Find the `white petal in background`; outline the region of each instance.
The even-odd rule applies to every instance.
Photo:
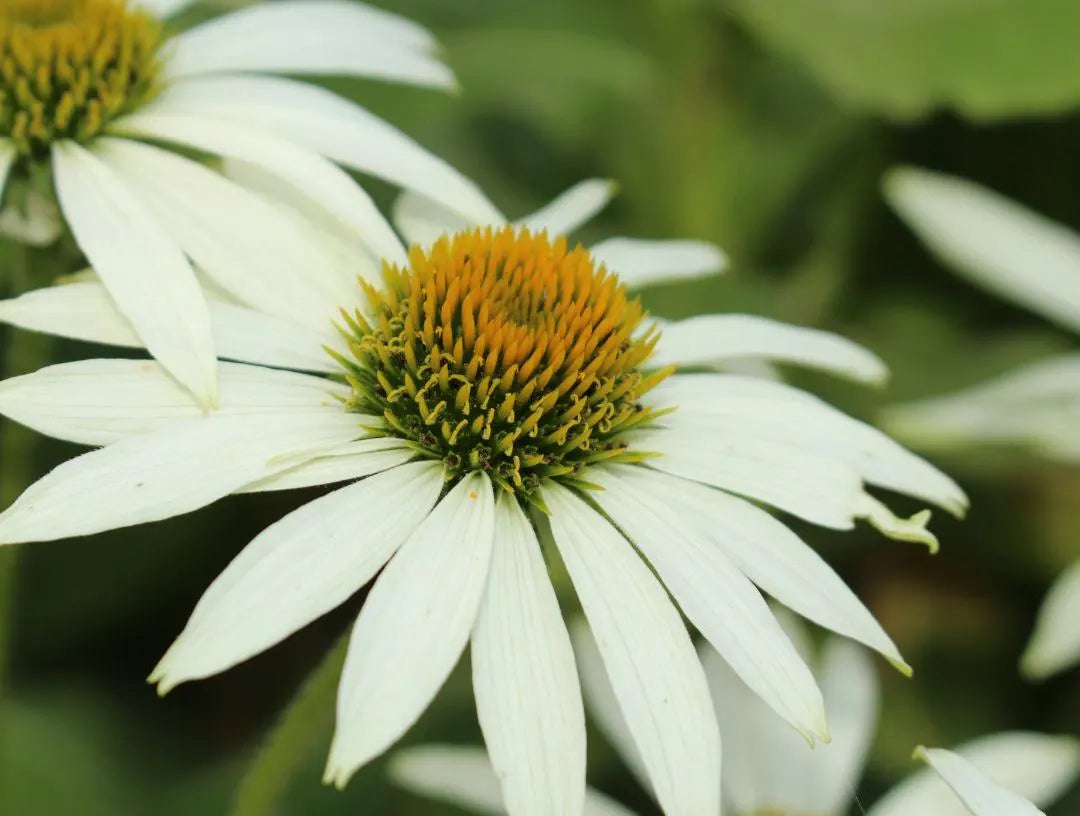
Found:
[[[925,761],[952,790],[973,816],[1046,816],[1043,812],[1027,800],[1010,790],[992,782],[984,776],[964,758],[947,750],[938,748],[927,748],[919,746],[914,755]]]
[[[370,6],[332,0],[297,0],[256,6],[209,21],[174,38],[165,69],[168,78],[219,72],[263,72],[353,75],[433,87],[454,87],[453,73],[434,56],[432,35],[414,22]]]
[[[475,226],[500,226],[506,223],[504,219],[477,223],[468,220],[431,199],[416,193],[406,191],[397,198],[393,207],[392,218],[394,224],[409,245],[418,245],[424,248],[430,247],[437,239],[446,234],[460,231]]]
[[[648,240],[619,237],[605,240],[590,247],[590,252],[594,259],[616,273],[623,284],[629,288],[636,288],[661,283],[698,278],[723,271],[729,262],[726,256],[717,246],[705,242],[689,240]]]
[[[572,647],[535,533],[529,521],[511,494],[501,493],[495,510],[495,544],[484,598],[472,640],[472,669],[478,716],[491,758],[502,784],[508,812],[516,816],[538,816],[581,812],[585,788],[586,739],[583,707]]]
[[[562,193],[538,211],[516,220],[515,223],[526,227],[533,231],[545,230],[552,239],[567,235],[589,221],[605,207],[617,191],[617,185],[610,180],[598,179],[590,179],[578,183]]]
[[[192,269],[179,247],[126,185],[121,182],[110,169],[88,151],[72,142],[59,142],[52,149],[57,194],[66,219],[80,247],[101,278],[112,297],[154,357],[185,385],[205,408],[217,403],[216,360],[207,306]]]
[[[916,168],[893,169],[884,180],[885,198],[939,259],[972,281],[1067,328],[1080,332],[1080,235],[992,191],[964,179]]]
[[[177,13],[192,3],[195,0],[137,0],[136,5],[141,6],[161,19]]]
[[[1034,631],[1021,660],[1021,667],[1024,674],[1030,678],[1043,679],[1080,662],[1080,562],[1077,562],[1062,573],[1051,587],[1039,611]]]
[[[150,677],[163,695],[181,682],[217,674],[267,649],[347,600],[367,583],[425,518],[438,498],[443,483],[441,466],[427,462],[401,466],[338,490],[306,504],[261,532],[224,570],[202,596],[182,634],[177,638]]]
[[[551,531],[587,616],[622,711],[647,770],[657,799],[667,816],[716,816],[720,809],[719,796],[720,742],[707,684],[685,626],[661,585],[623,537],[597,512],[560,485],[544,486],[542,495],[551,511]]]
[[[992,785],[1002,787],[1040,807],[1049,807],[1074,783],[1080,770],[1080,741],[1073,737],[1048,735],[1026,732],[1005,732],[977,739],[953,750]],[[895,787],[869,809],[866,816],[908,816],[925,813],[937,816],[968,816],[969,812],[942,780],[929,770],[922,770]]]
[[[365,603],[354,628],[339,689],[336,730],[323,779],[342,788],[357,769],[398,740],[428,706],[460,657],[477,617],[486,584],[494,536],[494,500],[488,476],[474,473],[462,479],[403,545],[376,582]]]
[[[4,139],[0,139],[0,199],[2,199],[9,173],[14,163],[16,156],[16,151],[14,145],[10,140]]]

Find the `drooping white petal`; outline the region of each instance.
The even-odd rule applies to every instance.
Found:
[[[0,235],[11,238],[20,243],[35,247],[47,247],[56,241],[64,231],[64,226],[60,211],[52,196],[31,187],[25,190],[23,199],[17,203],[12,201],[0,209]],[[0,195],[2,195],[3,181],[0,177]]]
[[[915,750],[915,756],[925,761],[952,790],[973,816],[1046,816],[1043,812],[1027,800],[1010,790],[994,783],[984,776],[966,760],[954,753],[941,748],[927,748],[920,746]]]
[[[206,407],[217,403],[216,361],[208,310],[192,269],[184,255],[140,200],[93,154],[71,141],[53,145],[53,167],[60,206],[80,248],[95,268],[114,301],[150,351]]]
[[[325,327],[339,308],[357,297],[356,277],[348,258],[341,256],[295,213],[286,212],[203,166],[169,151],[124,139],[104,138],[97,141],[96,154],[143,200],[188,256],[218,285],[244,304],[267,313],[317,327]],[[357,264],[365,257],[361,250],[356,250]]]
[[[675,510],[659,493],[679,481],[638,466],[623,466],[591,469],[589,479],[604,489],[593,494],[593,499],[626,534],[653,566],[688,618],[752,689],[811,743],[817,738],[828,741],[823,700],[811,672],[780,627],[761,595],[745,576],[685,513]]]
[[[220,357],[258,364],[312,371],[333,371],[337,367],[323,346],[344,350],[342,338],[334,331],[319,332],[290,321],[238,306],[211,300],[208,304],[215,346]],[[10,300],[0,300],[0,321],[26,329],[84,341],[130,348],[144,348],[143,344],[102,285],[95,281],[85,281],[38,289]]]
[[[705,242],[689,240],[647,240],[619,237],[605,240],[590,247],[590,253],[597,262],[606,265],[608,269],[615,272],[624,285],[634,288],[699,277],[720,272],[728,265],[727,257],[719,247]]]
[[[885,177],[884,190],[887,201],[940,260],[973,282],[1074,331],[1080,331],[1080,237],[1074,231],[988,189],[960,178],[911,167],[894,169]]]
[[[393,207],[392,218],[395,225],[408,244],[429,247],[441,236],[463,230],[475,224],[426,197],[407,190],[397,198]],[[504,220],[500,219],[490,225],[503,224]]]
[[[388,748],[413,724],[434,697],[462,653],[477,616],[484,591],[491,556],[494,528],[494,501],[490,479],[483,472],[465,476],[435,508],[400,549],[372,588],[355,626],[339,688],[336,730],[323,780],[342,788],[358,768]]]
[[[562,193],[538,211],[514,221],[534,231],[546,230],[552,238],[565,235],[572,232],[591,219],[606,206],[617,190],[617,186],[612,181],[603,179],[590,179],[578,183]]]
[[[1061,574],[1050,589],[1040,608],[1034,631],[1021,659],[1021,668],[1026,676],[1040,679],[1048,677],[1080,661],[1080,562],[1076,562]]]
[[[165,65],[166,76],[173,78],[196,74],[227,72],[262,72],[354,75],[433,87],[453,87],[453,73],[431,53],[433,42],[430,33],[411,21],[367,5],[331,0],[295,0],[256,6],[207,22],[175,38]]]
[[[67,461],[28,488],[10,507],[0,514],[0,544],[41,541],[94,533],[163,519],[200,509],[244,485],[296,464],[293,457],[310,458],[334,444],[344,444],[362,433],[354,418],[342,412],[326,412],[316,408],[297,412],[254,415],[213,415],[177,421],[151,433],[120,440],[114,444]]]
[[[551,512],[550,522],[554,538],[581,601],[623,713],[648,772],[657,799],[667,816],[706,816],[719,814],[720,742],[707,684],[685,627],[660,584],[622,536],[602,516],[560,485],[545,485],[542,495]]]
[[[648,489],[656,502],[666,505],[673,516],[694,523],[731,562],[766,593],[799,614],[842,635],[857,640],[878,651],[901,670],[910,673],[897,648],[870,612],[825,561],[784,524],[765,511],[742,499],[680,478],[654,473],[648,478]]]
[[[289,469],[244,486],[236,493],[268,492],[318,486],[353,480],[372,475],[409,462],[416,454],[402,445],[400,440],[390,437],[375,437],[349,443]]]
[[[401,750],[391,758],[388,768],[389,776],[400,786],[419,795],[443,801],[471,812],[501,816],[507,813],[498,777],[485,752],[479,748],[455,745],[425,745]],[[594,789],[586,789],[584,809],[574,811],[585,816],[632,816],[632,812]]]
[[[405,262],[404,251],[393,231],[365,191],[342,170],[316,153],[267,131],[212,117],[145,110],[116,120],[109,128],[113,133],[158,139],[241,160],[256,166],[294,188],[296,197],[305,201],[300,210],[317,206],[341,228],[362,240],[375,257],[398,263]]]
[[[871,352],[841,336],[815,329],[787,324],[767,318],[740,314],[700,315],[677,321],[660,321],[662,333],[649,364],[658,366],[675,365],[686,367],[714,366],[729,360],[760,358],[824,370],[835,375],[873,384],[883,384],[889,375],[883,362]]]
[[[157,362],[148,360],[96,359],[55,365],[0,382],[0,413],[41,433],[78,444],[103,447],[124,438],[159,430],[180,419],[200,417],[202,412],[189,395]],[[214,415],[243,415],[299,411],[342,411],[338,398],[347,394],[347,389],[326,379],[307,375],[225,362],[220,367],[220,405]]]
[[[1080,741],[1073,737],[1048,735],[1029,732],[1003,732],[975,740],[955,749],[956,754],[960,756],[993,785],[1002,787],[1040,807],[1047,807],[1059,798],[1075,781],[1080,769]],[[967,816],[969,812],[940,778],[929,770],[922,770],[897,785],[869,809],[867,816],[909,816],[914,813],[932,813],[936,816]]]
[[[370,174],[434,200],[469,219],[484,223],[506,220],[473,182],[395,127],[353,103],[317,86],[277,77],[225,75],[192,77],[172,84],[153,100],[152,109],[218,117],[268,130],[356,170]]]
[[[2,200],[5,189],[7,179],[16,157],[16,150],[13,142],[7,139],[0,139],[0,200]]]
[[[265,650],[344,602],[368,582],[424,519],[436,502],[443,483],[441,466],[431,462],[404,465],[340,489],[305,505],[264,530],[229,564],[202,596],[184,629],[150,676],[162,695],[181,683],[217,674]]]
[[[495,510],[495,543],[486,589],[472,640],[472,669],[478,716],[491,759],[500,779],[508,812],[516,816],[581,812],[585,788],[585,725],[579,684],[569,636],[532,526],[511,495],[502,493]]]

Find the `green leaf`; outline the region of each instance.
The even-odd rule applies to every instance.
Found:
[[[951,108],[974,120],[1059,113],[1080,104],[1080,5],[1072,0],[901,0],[897,2],[870,2],[866,0],[790,0],[772,3],[755,0],[729,0],[730,10],[768,46],[801,64],[839,99],[858,107],[904,120],[922,116],[937,108]]]

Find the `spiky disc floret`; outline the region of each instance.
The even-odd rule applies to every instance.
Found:
[[[405,439],[422,455],[442,461],[453,476],[481,468],[502,488],[528,496],[546,479],[574,480],[586,465],[606,460],[634,461],[643,457],[626,446],[625,433],[658,415],[641,398],[670,372],[642,370],[659,336],[655,329],[641,330],[646,316],[638,300],[630,300],[620,282],[582,248],[568,249],[567,241],[508,227],[479,229],[440,239],[428,252],[412,247],[407,268],[384,265],[382,289],[364,284],[369,308],[345,315],[351,358],[339,357],[352,388],[348,409],[384,417],[389,433]]]
[[[159,71],[158,51],[162,38],[162,27],[152,16],[122,0],[4,0],[0,5],[0,135],[11,140],[22,157],[44,156],[53,142],[67,138],[83,142],[101,132],[108,122],[147,98],[155,89]]]

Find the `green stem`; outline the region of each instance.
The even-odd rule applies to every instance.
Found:
[[[334,719],[336,690],[345,660],[348,638],[346,634],[325,657],[305,682],[268,735],[239,786],[231,816],[269,816],[277,811],[276,805],[294,777],[298,769],[321,739],[331,731]]]

